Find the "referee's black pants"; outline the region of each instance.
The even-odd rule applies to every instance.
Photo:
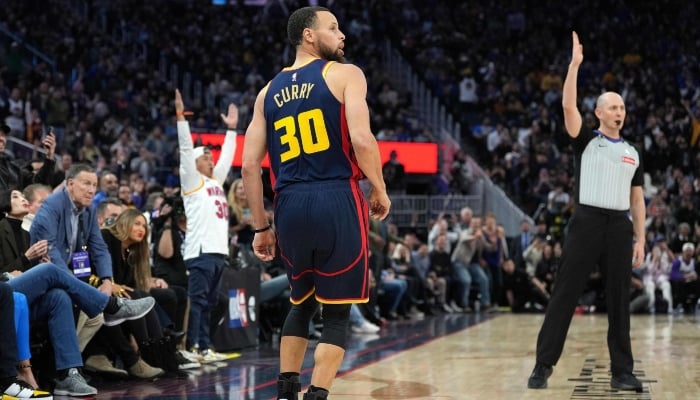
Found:
[[[560,266],[556,277],[555,286],[537,341],[537,361],[549,365],[555,365],[561,355],[574,310],[592,271],[598,264],[605,281],[607,311],[609,325],[607,339],[611,362],[611,371],[614,376],[633,372],[633,359],[630,340],[629,291],[631,280],[633,237],[633,226],[626,212],[608,210],[579,205],[569,223]]]

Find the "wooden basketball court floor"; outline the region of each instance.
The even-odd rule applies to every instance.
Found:
[[[641,399],[700,399],[700,322],[694,315],[633,315],[631,336],[635,362],[635,372],[645,386],[642,393],[612,390],[609,385],[609,358],[606,345],[607,319],[605,314],[581,315],[574,316],[562,357],[549,380],[549,388],[541,390],[527,389],[526,383],[533,366],[536,337],[543,318],[543,314],[447,314],[390,323],[379,334],[369,335],[354,334],[350,337],[347,354],[331,391],[330,399],[383,399],[449,400],[466,399]],[[94,381],[100,389],[99,398],[126,399],[154,398],[167,399],[228,399],[233,400],[276,399],[277,349],[271,344],[261,344],[258,348],[243,350],[241,357],[192,371],[186,379],[163,379],[153,382],[125,381]],[[309,351],[302,372],[302,384],[307,387],[310,379],[312,359]]]

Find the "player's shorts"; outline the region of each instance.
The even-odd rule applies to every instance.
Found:
[[[298,305],[313,294],[320,303],[360,303],[368,301],[370,288],[368,258],[369,253],[368,242],[368,208],[363,194],[355,182],[327,182],[296,184],[285,187],[275,198],[275,222],[281,259],[286,267],[291,287],[291,302]]]

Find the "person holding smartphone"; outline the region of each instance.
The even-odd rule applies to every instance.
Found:
[[[43,140],[43,145],[46,149],[46,153],[42,167],[35,173],[29,169],[25,168],[16,160],[6,153],[7,147],[7,136],[11,131],[9,127],[5,125],[0,128],[0,189],[13,189],[22,190],[30,184],[35,183],[49,184],[51,180],[55,166],[55,154],[56,142],[53,133],[49,132]]]

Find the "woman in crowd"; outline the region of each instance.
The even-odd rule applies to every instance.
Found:
[[[5,216],[0,222],[0,272],[25,271],[37,263],[41,260],[41,253],[39,250],[46,247],[46,240],[39,241],[33,245],[29,247],[29,233],[22,228],[22,223],[23,219],[29,212],[29,204],[22,194],[19,190],[0,190],[0,213]]]
[[[157,307],[143,318],[126,324],[128,333],[133,335],[140,349],[142,358],[149,364],[162,368],[169,372],[175,373],[180,369],[180,365],[192,364],[178,356],[175,350],[176,341],[182,338],[182,332],[173,330],[174,324],[168,322],[164,331],[156,309],[160,306],[167,316],[161,319],[173,321],[183,319],[187,297],[186,292],[169,287],[163,279],[152,277],[149,256],[149,248],[147,240],[149,229],[145,218],[141,212],[135,209],[127,209],[118,216],[114,224],[101,231],[112,258],[114,283],[113,294],[120,297],[142,298],[151,295],[156,299]]]
[[[234,181],[229,189],[227,201],[231,209],[229,227],[231,237],[235,237],[238,250],[238,258],[244,267],[257,264],[258,260],[254,255],[252,249],[252,243],[254,235],[253,229],[251,225],[252,218],[242,180],[239,178]]]

